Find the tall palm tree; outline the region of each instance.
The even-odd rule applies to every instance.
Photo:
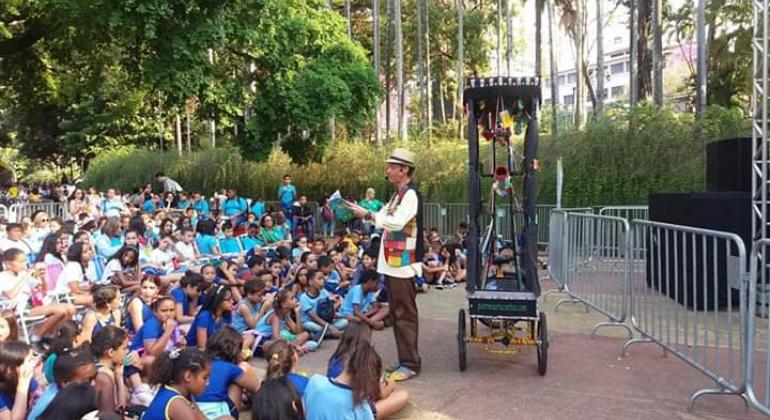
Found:
[[[506,65],[506,75],[510,76],[512,74],[512,70],[513,40],[513,20],[511,8],[510,0],[503,0],[503,8],[505,12],[506,32],[506,51],[505,55]]]
[[[560,99],[558,88],[558,83],[557,79],[558,75],[558,71],[555,53],[555,48],[554,44],[553,31],[554,0],[548,0],[548,25],[549,47],[550,74],[551,90],[552,125],[552,136],[557,136],[558,132],[558,106]]]
[[[393,21],[393,0],[386,0],[386,26],[385,55],[385,88],[387,105],[385,111],[385,132],[386,140],[390,139],[391,127],[391,90],[392,86],[391,82],[392,78],[392,43]]]
[[[403,37],[401,0],[394,0],[394,13],[396,37],[396,64],[398,100],[398,109],[397,114],[399,137],[402,141],[407,142],[408,140],[407,127],[404,114],[405,108],[404,75],[403,61],[404,56],[403,51]]]
[[[603,8],[603,0],[596,0],[596,50],[597,55],[596,74],[597,106],[595,109],[595,115],[601,115],[604,101],[604,64],[603,27],[604,23]]]
[[[542,17],[544,4],[544,0],[536,0],[535,6],[536,10],[535,23],[535,28],[536,32],[535,37],[535,75],[539,77],[542,71]]]
[[[418,108],[418,113],[417,120],[421,125],[424,121],[424,113],[426,106],[425,102],[426,96],[424,79],[425,73],[425,67],[423,43],[424,39],[423,10],[422,12],[424,0],[415,0],[415,15],[417,19],[416,55],[417,69],[417,76]]]
[[[351,5],[350,0],[345,0],[344,6],[344,10],[345,16],[347,23],[347,29],[348,37],[352,39],[352,30],[351,9]]]
[[[662,0],[652,0],[653,49],[652,56],[653,72],[652,76],[653,82],[653,101],[658,106],[663,105],[663,76],[662,72],[663,66],[662,41]]]
[[[379,84],[380,80],[380,23],[379,6],[380,8],[379,0],[372,0],[373,33],[373,65]],[[382,102],[378,102],[376,106],[375,119],[375,128],[374,132],[375,136],[375,141],[378,146],[382,146],[380,127],[381,112],[380,111]]]
[[[457,19],[457,50],[456,54],[457,66],[456,72],[457,82],[457,89],[455,95],[455,105],[453,108],[453,119],[456,118],[456,111],[463,108],[464,66],[464,37],[463,33],[464,25],[464,19],[463,0],[455,0]],[[461,111],[460,113],[458,137],[462,137],[463,115]]]

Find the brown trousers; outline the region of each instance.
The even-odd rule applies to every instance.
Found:
[[[406,278],[399,278],[386,276],[390,312],[396,317],[393,329],[397,347],[399,363],[419,373],[421,366],[421,360],[418,349],[418,337],[419,333],[418,316],[418,311],[416,303],[416,293],[414,285],[414,277]]]

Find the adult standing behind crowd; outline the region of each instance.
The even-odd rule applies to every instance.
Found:
[[[408,380],[420,373],[421,361],[418,349],[418,309],[416,304],[415,277],[422,275],[423,243],[422,203],[416,185],[411,179],[415,170],[415,153],[397,147],[386,161],[386,169],[387,179],[397,188],[397,192],[379,212],[375,213],[357,204],[348,203],[356,217],[373,222],[376,228],[383,230],[378,259],[377,272],[385,274],[391,313],[395,315],[394,333],[397,347],[399,363],[390,369],[392,379],[398,381]]]
[[[182,192],[183,190],[182,186],[179,183],[167,176],[166,176],[164,172],[157,172],[155,176],[157,181],[163,185],[163,192],[170,192],[176,195]]]
[[[361,200],[358,204],[365,209],[373,213],[376,213],[380,211],[384,205],[382,202],[375,198],[375,192],[374,188],[367,188],[364,200]],[[369,221],[364,221],[364,229],[367,234],[371,234],[374,230],[374,226],[373,222]]]

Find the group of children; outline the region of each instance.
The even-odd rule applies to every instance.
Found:
[[[330,249],[326,241],[299,238],[286,248],[283,238],[267,245],[255,228],[237,239],[229,222],[198,221],[197,232],[182,223],[160,224],[158,231],[148,233],[142,214],[127,221],[107,219],[98,238],[83,230],[74,234],[63,227],[47,236],[34,260],[25,249],[4,248],[0,288],[0,302],[6,303],[0,323],[0,419],[59,419],[100,418],[189,419],[238,418],[245,405],[251,405],[252,419],[303,419],[384,418],[402,409],[409,396],[384,377],[381,359],[370,343],[371,331],[383,329],[391,323],[383,277],[375,271],[378,245],[342,234]],[[298,367],[301,354],[316,350],[326,338],[340,338],[326,375],[302,376]],[[37,317],[44,317],[21,342],[18,327]],[[108,249],[112,251],[100,271],[94,268],[94,257]],[[268,375],[260,379],[255,367],[264,356]],[[263,217],[260,229],[273,231],[273,225]],[[61,262],[55,281],[50,267]],[[227,248],[233,240],[238,240],[238,250]]]

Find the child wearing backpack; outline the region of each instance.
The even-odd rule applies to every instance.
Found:
[[[308,272],[308,287],[306,292],[300,296],[300,300],[301,320],[303,328],[311,334],[321,334],[326,328],[326,334],[336,338],[341,337],[342,333],[347,325],[348,321],[344,318],[335,318],[335,306],[328,291],[324,287],[324,277],[323,273],[317,270],[312,270]]]

